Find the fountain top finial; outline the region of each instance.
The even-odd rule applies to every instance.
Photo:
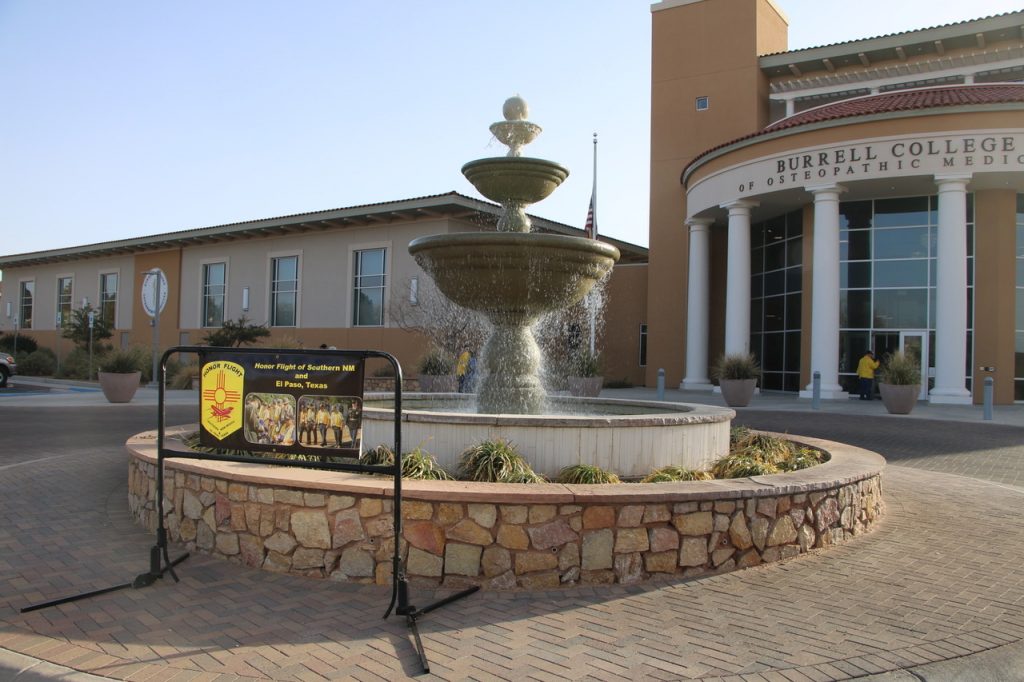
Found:
[[[525,100],[518,94],[507,99],[504,103],[502,111],[506,121],[523,121],[527,119],[529,112],[528,106]]]
[[[521,148],[535,139],[542,130],[540,126],[526,120],[529,110],[526,102],[521,96],[517,95],[507,99],[504,103],[502,109],[505,120],[491,124],[490,130],[498,140],[509,147],[508,157],[521,157]]]

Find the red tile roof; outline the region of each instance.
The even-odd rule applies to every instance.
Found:
[[[997,83],[995,84],[959,85],[910,90],[904,90],[846,100],[810,109],[773,123],[764,129],[762,134],[807,124],[849,117],[941,107],[968,105],[986,105],[1013,102],[1024,102],[1024,83]]]
[[[741,141],[780,131],[812,124],[847,118],[946,107],[969,106],[985,106],[1010,103],[1024,103],[1024,83],[993,83],[987,84],[959,85],[897,91],[854,98],[810,109],[780,120],[759,131],[708,149],[697,156],[688,164],[682,175],[701,159],[713,152]]]

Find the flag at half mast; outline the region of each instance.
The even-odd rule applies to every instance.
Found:
[[[593,135],[594,152],[593,189],[585,225],[585,233],[588,238],[597,240],[598,236],[596,203],[597,201],[597,135],[596,131]]]

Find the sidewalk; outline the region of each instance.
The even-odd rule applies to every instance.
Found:
[[[824,403],[818,412],[796,397],[764,394],[738,414],[769,429],[797,434],[828,431],[892,457],[884,475],[885,516],[875,531],[823,552],[714,577],[573,588],[540,592],[480,592],[428,615],[419,624],[433,672],[426,680],[696,679],[745,682],[869,679],[878,682],[1024,680],[1024,524],[1019,523],[1024,491],[1011,475],[1024,469],[1024,406],[996,407],[997,424],[981,421],[981,407],[919,405],[910,417],[889,417],[879,402]],[[130,405],[109,405],[97,389],[37,381],[38,393],[0,397],[0,415],[7,433],[0,461],[0,680],[95,682],[105,680],[236,682],[242,680],[403,679],[419,675],[410,635],[401,619],[382,620],[389,589],[280,575],[196,554],[179,566],[180,584],[165,580],[142,590],[126,590],[27,614],[18,614],[20,606],[121,582],[144,570],[153,536],[134,524],[127,514],[122,432],[151,419],[157,391],[143,388]],[[194,391],[169,391],[173,416],[187,415],[198,400]],[[1007,475],[987,480],[951,474],[965,461]],[[667,390],[665,399],[721,404],[721,396]],[[604,391],[611,398],[656,399],[653,388]],[[416,586],[411,596],[416,604],[429,603],[449,592]],[[864,415],[880,418],[875,428],[863,429]]]

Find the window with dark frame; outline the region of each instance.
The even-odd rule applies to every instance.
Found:
[[[359,250],[354,252],[354,265],[353,326],[384,326],[384,306],[386,286],[386,248],[376,248],[375,249]]]
[[[298,271],[298,255],[272,258],[271,307],[270,325],[275,326],[291,327],[297,325]]]
[[[221,327],[224,323],[225,302],[226,294],[226,263],[222,262],[208,263],[203,265],[203,278],[202,327]]]

